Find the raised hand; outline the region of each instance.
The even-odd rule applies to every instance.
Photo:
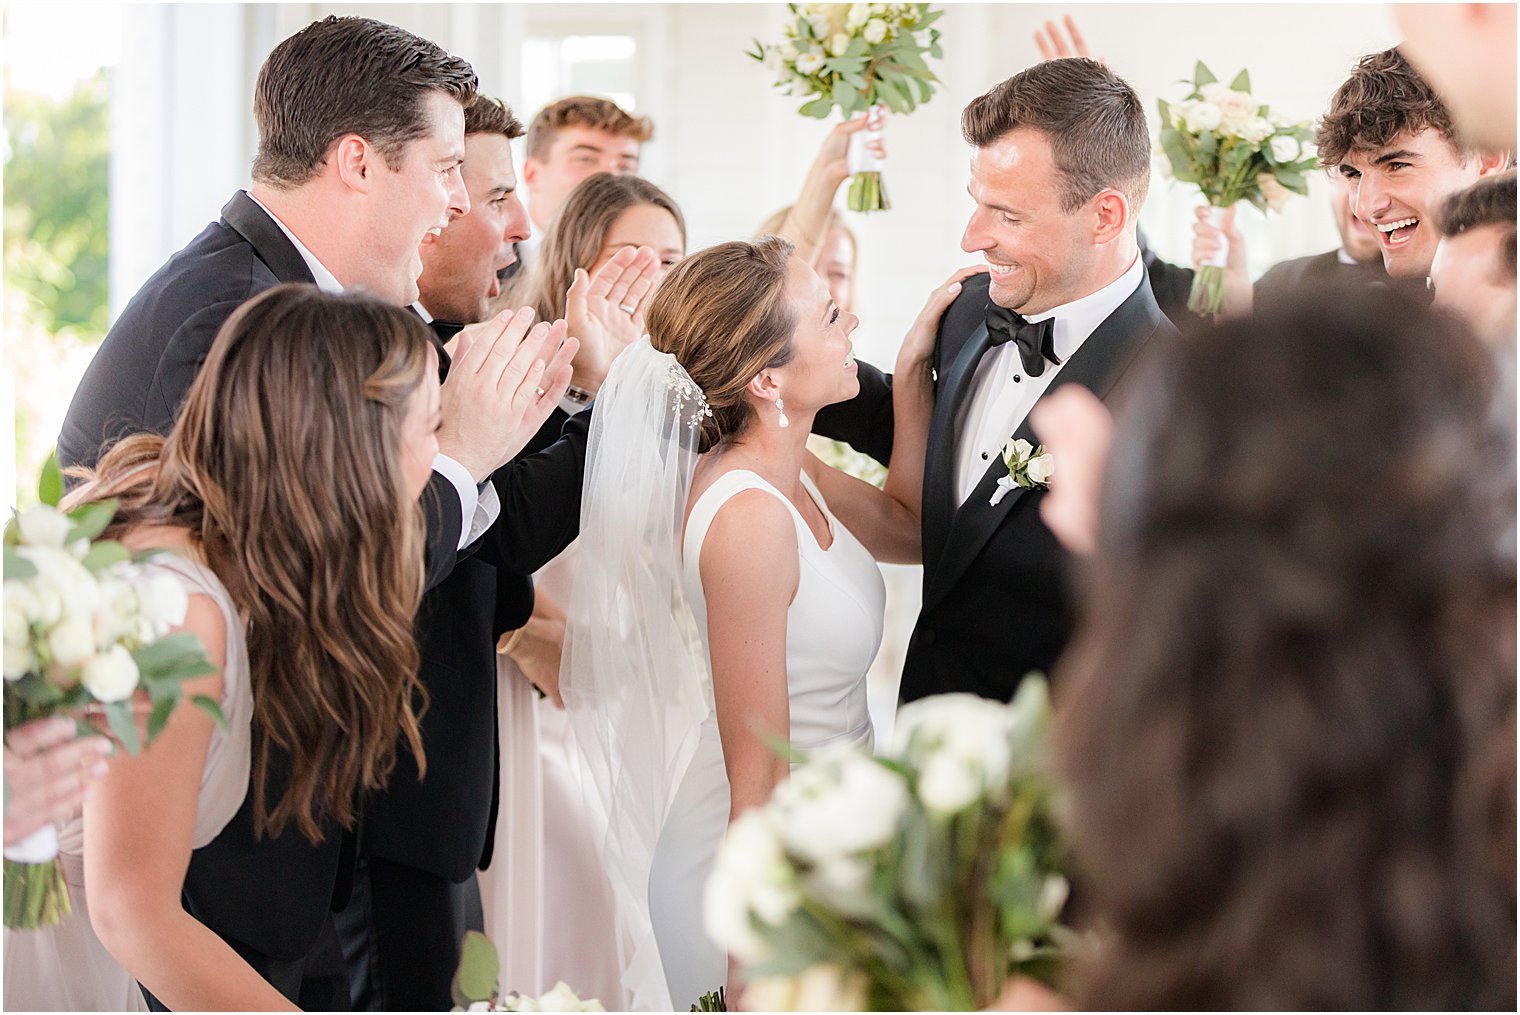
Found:
[[[1253,306],[1253,292],[1248,270],[1247,248],[1244,238],[1234,223],[1238,206],[1231,206],[1222,217],[1222,229],[1210,223],[1208,206],[1200,206],[1195,213],[1197,220],[1194,226],[1195,237],[1192,254],[1193,265],[1195,269],[1210,259],[1217,257],[1223,245],[1227,243],[1225,276],[1223,316],[1237,316],[1250,313]]]
[[[456,357],[441,390],[440,451],[462,464],[478,484],[518,453],[553,411],[570,380],[570,364],[578,343],[566,337],[565,321],[533,323],[535,312],[526,306],[516,311],[503,311],[491,320],[465,328],[457,338]]]
[[[1075,57],[1091,58],[1091,54],[1084,38],[1071,15],[1067,15],[1062,18],[1066,33],[1064,37],[1060,26],[1053,21],[1046,21],[1041,29],[1036,30],[1034,39],[1043,61],[1060,58]]]
[[[879,105],[835,125],[825,137],[816,156],[810,175],[816,174],[825,184],[831,181],[833,190],[851,175],[848,157],[851,136],[863,130],[880,130],[886,112],[884,107]],[[866,149],[878,158],[885,159],[887,154],[883,140],[878,137],[867,142]]]
[[[989,270],[985,263],[958,269],[947,281],[933,290],[909,330],[899,351],[895,372],[897,376],[907,376],[914,371],[920,372],[928,380],[927,368],[932,356],[939,322],[944,312],[959,294],[966,279]]]
[[[1056,463],[1047,494],[1040,503],[1041,518],[1067,549],[1080,555],[1091,555],[1097,544],[1099,505],[1103,475],[1115,425],[1109,411],[1091,391],[1077,384],[1065,384],[1038,402],[1030,413],[1030,423],[1040,442],[1048,448]]]
[[[4,754],[5,785],[4,842],[8,847],[50,824],[62,824],[78,813],[92,780],[104,774],[112,746],[109,740],[100,736],[79,737],[75,723],[61,716],[28,722],[7,733]]]
[[[594,394],[600,387],[614,359],[643,334],[643,306],[658,277],[660,266],[658,254],[650,247],[630,247],[621,249],[592,276],[579,267],[567,295],[566,319],[569,333],[579,341],[581,352],[574,365],[574,383]]]

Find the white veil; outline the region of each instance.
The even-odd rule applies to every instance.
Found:
[[[618,356],[598,394],[589,433],[580,522],[580,563],[570,603],[560,686],[583,763],[584,788],[606,820],[601,849],[615,898],[621,966],[632,1010],[670,1010],[671,1000],[650,922],[648,884],[654,847],[709,710],[710,685],[702,642],[683,590],[681,543],[684,511],[697,454],[699,424],[710,412],[703,394],[672,355],[655,351],[646,336]]]

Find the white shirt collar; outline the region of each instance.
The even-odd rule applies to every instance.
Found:
[[[433,317],[419,300],[410,305],[411,307],[418,315],[425,324],[431,325],[435,321]]]
[[[343,293],[344,288],[335,277],[279,218],[250,192],[245,192],[272,220],[289,239],[306,264],[316,284],[324,293]]]
[[[1045,312],[1026,316],[1027,321],[1036,322],[1055,317],[1054,349],[1063,362],[1138,288],[1144,276],[1143,261],[1138,254],[1123,274],[1100,290]]]
[[[1358,263],[1344,247],[1337,249],[1337,258],[1340,263],[1344,265],[1357,265]]]

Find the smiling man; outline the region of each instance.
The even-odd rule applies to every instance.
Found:
[[[1351,211],[1376,234],[1386,270],[1392,278],[1427,278],[1441,237],[1432,220],[1444,198],[1507,166],[1508,153],[1475,152],[1460,142],[1452,117],[1443,101],[1396,48],[1363,57],[1331,99],[1330,108],[1320,123],[1315,137],[1322,165],[1343,176],[1352,190]]]
[[[1072,615],[1067,582],[1069,559],[1039,516],[1044,490],[1019,488],[995,499],[998,480],[1009,475],[999,451],[1012,435],[1034,441],[1026,416],[1045,395],[1066,384],[1078,384],[1106,399],[1150,340],[1176,332],[1156,303],[1139,254],[1135,223],[1148,188],[1151,149],[1144,111],[1136,93],[1101,62],[1068,57],[1036,64],[973,101],[962,113],[962,132],[970,147],[971,212],[960,246],[987,261],[989,272],[970,278],[939,324],[934,364],[935,403],[928,443],[921,516],[925,583],[922,609],[908,651],[900,693],[907,700],[956,690],[1007,700],[1028,671],[1049,671],[1069,637]],[[891,378],[863,362],[859,365],[860,396],[818,413],[816,430],[887,462],[892,448]]]

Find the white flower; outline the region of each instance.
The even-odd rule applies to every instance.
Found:
[[[65,616],[50,631],[47,639],[49,651],[55,663],[63,667],[72,667],[83,662],[95,653],[95,641],[93,627],[87,620],[76,616]]]
[[[807,883],[811,893],[845,914],[863,916],[870,912],[874,904],[871,892],[872,867],[865,861],[857,857],[835,857],[821,863],[809,874]]]
[[[883,3],[872,3],[868,5],[869,7],[869,12],[873,15],[880,15],[886,13],[887,9],[887,5]]]
[[[139,638],[141,623],[138,592],[129,582],[113,575],[108,574],[100,576],[98,583],[98,604],[93,616],[94,635],[99,644],[108,644],[124,637]],[[156,637],[156,632],[149,632],[144,640]]]
[[[1027,464],[1026,472],[1030,480],[1038,484],[1048,484],[1054,470],[1053,456],[1047,452],[1031,459]]]
[[[160,630],[183,624],[188,606],[188,597],[182,582],[168,574],[157,574],[138,583],[136,589],[140,607],[149,620]]]
[[[878,848],[891,840],[907,802],[907,790],[901,776],[870,759],[853,747],[842,745],[821,750],[794,771],[776,790],[773,798],[779,817],[781,839],[790,853],[816,864]]]
[[[828,47],[830,55],[835,57],[842,56],[847,49],[850,43],[850,37],[846,34],[842,32],[836,34],[830,39]]]
[[[1188,104],[1184,114],[1184,124],[1187,130],[1196,134],[1208,132],[1219,128],[1223,119],[1223,113],[1219,106],[1211,102],[1194,102]]]
[[[1006,464],[1012,467],[1018,462],[1027,459],[1033,450],[1033,446],[1026,440],[1022,438],[1010,438],[1004,445],[1002,456]]]
[[[779,50],[780,56],[783,61],[790,62],[795,61],[799,55],[799,51],[793,42],[787,42],[782,45]]]
[[[807,76],[817,73],[822,67],[824,57],[815,50],[809,50],[796,58],[796,68],[800,75]]]
[[[768,948],[751,923],[752,913],[773,926],[784,922],[800,901],[792,873],[774,833],[767,808],[753,808],[740,815],[729,826],[704,891],[703,911],[705,928],[713,940],[742,961],[751,963],[765,958]]]
[[[845,28],[853,32],[865,24],[872,12],[867,4],[856,3],[850,4],[845,21]]]
[[[86,662],[81,672],[81,681],[89,692],[99,701],[108,703],[123,700],[129,697],[137,687],[139,672],[135,662],[125,648],[115,644],[110,649]]]
[[[33,671],[36,665],[29,645],[25,643],[15,643],[7,638],[4,644],[3,673],[5,679],[11,681],[16,680],[28,673]]]
[[[807,14],[806,19],[812,30],[814,37],[821,40],[827,38],[831,27],[829,19],[826,14],[819,12]]]
[[[935,695],[904,706],[897,716],[892,750],[887,754],[919,769],[919,796],[928,808],[943,814],[958,812],[985,793],[1001,799],[1007,791],[1013,760],[1013,735],[1026,709],[992,702],[970,694]]]
[[[89,616],[96,609],[99,594],[96,578],[80,561],[63,549],[48,547],[20,545],[15,551],[31,562],[39,573],[29,581],[36,601],[36,612],[32,619],[45,628],[50,627],[63,615]]]
[[[867,1002],[868,982],[858,970],[847,971],[832,963],[818,963],[805,970],[797,980],[795,1011],[863,1011]]]
[[[1274,160],[1279,163],[1286,163],[1294,161],[1301,157],[1302,147],[1298,139],[1290,135],[1280,134],[1271,138],[1270,147]]]
[[[796,1004],[797,984],[796,978],[788,976],[758,976],[745,979],[744,990],[744,998],[746,1009],[753,1011],[800,1011]]]
[[[492,1011],[490,1000],[482,1000],[471,1003],[466,1010],[471,1012]]]
[[[1219,82],[1215,81],[1202,85],[1199,89],[1199,93],[1204,101],[1217,104],[1226,95],[1230,93],[1229,89]]]
[[[540,1012],[601,1012],[605,1010],[602,1004],[594,999],[583,1001],[564,981],[558,981],[552,989],[537,999],[535,1006],[532,1010]]]
[[[37,505],[20,513],[17,520],[23,542],[33,546],[63,548],[68,534],[73,524],[66,516],[52,507],[45,505]]]
[[[880,43],[885,39],[888,30],[885,22],[877,18],[872,18],[866,24],[863,31],[864,40],[874,45]]]
[[[23,581],[12,579],[4,583],[4,636],[6,643],[26,644],[30,636],[31,610],[35,608],[35,601],[30,589]]]
[[[1253,145],[1258,145],[1271,135],[1272,127],[1266,119],[1261,117],[1252,117],[1239,127],[1237,132],[1239,137]]]
[[[1233,122],[1243,122],[1255,116],[1258,108],[1258,103],[1249,93],[1231,90],[1226,92],[1212,102],[1220,108],[1225,120]]]
[[[957,813],[979,799],[983,786],[983,780],[963,758],[952,756],[948,752],[930,757],[920,773],[918,788],[920,798],[929,809],[940,814]]]

